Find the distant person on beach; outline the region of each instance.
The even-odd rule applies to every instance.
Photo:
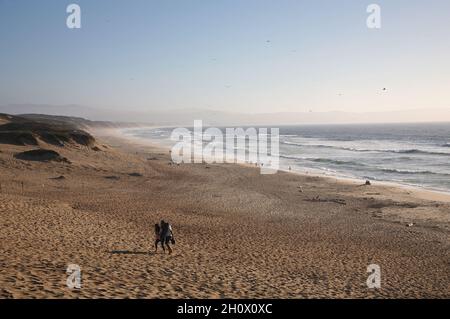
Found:
[[[158,244],[161,240],[161,228],[159,224],[155,224],[155,230],[154,228],[155,236],[155,244],[154,242],[155,249],[155,253],[157,252]]]
[[[174,244],[175,242],[171,225],[163,220],[161,220],[160,226],[161,230],[160,237],[161,245],[164,252],[165,254],[165,246],[167,246],[170,255],[172,253],[172,249],[169,244],[170,243]]]

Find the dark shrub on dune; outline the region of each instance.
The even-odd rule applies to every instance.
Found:
[[[6,144],[22,146],[29,145],[38,145],[38,141],[37,140],[33,135],[32,133],[28,132],[23,132],[19,131],[13,132],[4,132],[0,131],[0,144]]]
[[[64,142],[65,143],[69,142],[69,139],[65,136],[59,134],[45,133],[41,135],[40,134],[40,139],[48,144],[54,145],[57,146],[64,146]]]
[[[132,173],[127,174],[132,177],[142,177],[143,175],[139,173],[134,172]]]
[[[91,135],[86,132],[82,131],[74,131],[70,133],[70,136],[72,140],[81,145],[88,146],[93,146],[95,140]]]
[[[64,123],[56,121],[43,123],[16,116],[2,117],[6,120],[7,118],[9,121],[0,126],[0,144],[25,145],[38,145],[39,140],[51,145],[60,146],[71,143],[89,147],[93,147],[95,144],[95,138],[85,131],[78,129],[69,123]]]
[[[68,158],[63,157],[57,152],[52,150],[40,149],[34,149],[36,150],[32,150],[19,153],[15,154],[14,157],[21,160],[32,161],[40,161],[45,162],[49,161],[64,162],[70,162],[66,159]]]

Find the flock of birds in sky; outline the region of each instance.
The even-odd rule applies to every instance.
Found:
[[[226,90],[227,89],[231,89],[232,87],[232,85],[225,85]],[[383,92],[387,92],[387,88],[385,86],[381,91]],[[271,40],[266,40],[266,44],[270,44],[272,43]],[[337,95],[341,97],[345,94],[342,93],[338,93]],[[215,62],[218,60],[215,58],[210,59]],[[130,81],[134,81],[134,78],[130,78]],[[296,50],[292,50],[293,53],[297,52]],[[312,110],[311,110],[308,112],[312,112]]]
[[[225,85],[225,88],[228,89],[232,88],[232,86],[230,85]],[[385,88],[382,88],[382,92],[387,92],[387,88],[383,87]],[[271,43],[271,40],[266,40],[266,43],[269,44]],[[338,96],[343,96],[343,93],[339,93]],[[214,58],[211,60],[215,61],[218,59]],[[296,50],[292,50],[292,52],[296,52]],[[312,112],[311,110],[308,112]]]

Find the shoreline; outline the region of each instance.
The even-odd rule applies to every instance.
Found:
[[[450,190],[448,191],[440,189],[430,188],[418,185],[405,184],[397,182],[378,180],[370,180],[373,186],[383,187],[404,190],[410,193],[420,199],[450,203]],[[95,132],[98,134],[103,135],[102,131],[106,132],[106,136],[109,134],[117,138],[134,142],[139,144],[142,146],[148,146],[161,149],[165,151],[169,151],[170,147],[162,143],[158,143],[158,140],[130,135],[123,133],[123,129],[112,128],[104,130],[103,128]],[[337,180],[340,182],[355,185],[360,185],[365,182],[365,180],[356,178],[337,176],[333,176],[317,173],[309,173],[284,169],[280,169],[277,171],[289,174],[294,174],[305,177],[318,177],[327,180]],[[253,167],[253,164],[239,162],[234,164],[246,167]],[[143,127],[143,129],[167,128],[167,126],[150,126],[148,127]]]

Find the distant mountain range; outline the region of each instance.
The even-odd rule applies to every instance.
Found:
[[[334,124],[357,123],[384,123],[407,122],[450,122],[450,109],[419,109],[385,112],[370,112],[364,113],[331,111],[333,112],[291,112],[263,113],[255,114],[226,112],[210,110],[194,109],[151,112],[109,110],[77,105],[48,105],[26,104],[15,104],[11,105],[0,106],[0,113],[16,114],[41,114],[79,117],[94,121],[132,122],[153,125],[181,125],[185,126],[192,125],[194,120],[203,120],[204,125],[212,125],[216,126],[227,125],[271,125],[308,124]]]

